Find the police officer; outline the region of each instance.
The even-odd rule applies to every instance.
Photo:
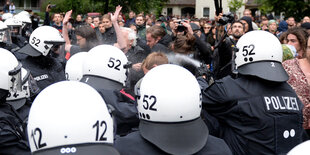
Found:
[[[199,154],[203,155],[212,154],[223,154],[227,155],[232,154],[224,140],[209,135],[208,128],[200,117],[202,105],[201,104],[201,93],[199,85],[194,76],[187,70],[180,66],[169,64],[163,64],[152,69],[146,74],[141,83],[138,102],[138,109],[140,121],[139,126],[139,131],[133,132],[126,136],[117,138],[115,142],[116,149],[122,154],[134,154],[139,155],[146,154]]]
[[[32,26],[32,22],[30,18],[30,14],[26,11],[23,11],[19,13],[14,16],[17,19],[21,21],[22,21],[22,36],[27,40],[29,40],[29,38],[31,34],[33,31]]]
[[[278,39],[270,33],[263,31],[253,31],[247,33],[240,38],[237,44],[238,51],[236,54],[235,62],[239,77],[233,78],[229,76],[217,81],[209,87],[203,90],[202,97],[203,108],[210,114],[214,116],[219,120],[220,126],[217,130],[220,132],[219,137],[224,139],[234,154],[242,155],[243,154],[285,154],[296,145],[302,142],[302,134],[303,130],[302,125],[303,120],[302,115],[303,105],[292,88],[287,84],[288,76],[282,66],[282,48]]]
[[[6,102],[14,107],[14,108],[18,113],[23,121],[23,122],[27,123],[28,116],[31,105],[35,97],[39,92],[40,90],[37,85],[35,81],[30,73],[30,71],[23,68],[21,68],[21,81],[20,79],[21,84],[18,87],[20,88],[16,89],[10,88],[9,91],[9,93],[6,100],[8,101]]]
[[[87,52],[80,52],[70,57],[70,58],[67,62],[65,68],[66,79],[70,81],[80,81],[81,78],[82,80],[83,72],[83,64],[84,60],[87,55]]]
[[[99,154],[118,155],[118,151],[112,147],[114,139],[113,134],[113,122],[110,114],[104,101],[97,91],[88,85],[77,81],[63,81],[54,84],[48,87],[37,96],[31,108],[29,116],[29,123],[27,128],[30,147],[33,154],[41,155],[60,154],[75,154],[79,155],[92,154]]]
[[[121,90],[125,85],[127,79],[129,64],[126,56],[121,50],[116,47],[109,45],[100,45],[91,49],[87,54],[84,60],[83,69],[83,76],[80,81],[88,84],[96,89],[102,96],[106,102],[115,117],[116,125],[117,127],[116,134],[121,135],[125,135],[133,129],[137,127],[139,120],[137,116],[137,111],[134,97]]]
[[[20,48],[26,45],[28,42],[25,38],[21,36],[22,28],[22,22],[14,17],[8,19],[4,22],[8,27],[9,28],[12,40],[12,43],[19,47]]]
[[[14,52],[20,49],[17,45],[13,44],[11,39],[10,30],[9,28],[4,22],[0,21],[0,48],[3,48],[8,50],[12,52]]]
[[[17,105],[12,105],[7,103],[6,101],[8,97],[17,93],[22,90],[21,65],[17,60],[12,53],[7,50],[0,48],[0,134],[0,154],[30,154],[30,150],[29,148],[25,131],[26,124],[15,109]]]
[[[64,44],[65,42],[62,36],[58,30],[50,26],[41,26],[32,33],[30,37],[29,43],[17,52],[22,53],[28,55],[20,60],[25,68],[30,70],[40,89],[42,90],[49,85],[59,81],[65,80],[65,76],[64,69],[63,65],[55,58],[52,55],[58,52],[59,46]]]

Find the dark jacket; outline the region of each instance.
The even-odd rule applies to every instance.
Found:
[[[135,101],[129,98],[125,95],[116,90],[114,92],[113,90],[97,89],[99,93],[103,98],[111,111],[115,121],[114,124],[114,131],[115,129],[117,135],[121,135],[122,136],[126,135],[131,132],[132,128],[137,128],[139,121],[137,114],[137,110]]]
[[[241,74],[238,78],[234,79],[229,76],[217,81],[209,87],[202,90],[202,104],[204,109],[210,114],[219,120],[220,126],[217,130],[221,132],[219,138],[223,138],[234,154],[242,155],[255,154],[285,154],[295,146],[302,142],[302,136],[303,130],[302,125],[303,121],[303,117],[302,113],[303,105],[293,89],[285,82],[272,82],[250,76],[242,76]],[[199,83],[204,82],[200,80]]]
[[[135,18],[130,18],[132,19],[128,18],[126,21],[124,26],[127,27],[129,27],[131,24],[135,24]]]
[[[117,42],[117,38],[115,30],[113,26],[110,28],[106,29],[106,31],[102,34],[102,38],[101,42],[102,40],[101,44],[104,44],[115,45],[113,44]]]
[[[146,29],[145,25],[138,25],[136,26],[137,28],[137,36],[140,40],[141,39],[145,40],[146,38]]]
[[[18,114],[12,106],[6,103],[0,103],[0,154],[8,154],[6,155],[13,154],[29,155],[31,154],[29,145],[27,139],[26,129],[26,125],[25,123]]]
[[[144,50],[140,47],[138,46],[134,46],[136,47],[132,47],[126,54],[128,61],[132,62],[132,64],[141,63],[142,63],[145,58],[146,58],[149,53],[150,52],[148,52]],[[134,94],[133,90],[136,83],[144,76],[144,72],[142,71],[143,70],[137,71],[131,68],[129,71],[128,79],[126,82],[126,86],[128,86],[127,90],[126,88],[126,92],[127,92],[133,96],[134,96]]]
[[[21,60],[21,62],[24,68],[29,69],[38,86],[41,90],[54,83],[65,80],[65,76],[64,67],[57,59],[50,56],[43,56],[35,57],[27,56],[26,58]]]
[[[204,39],[200,38],[195,34],[194,35],[196,39],[195,41],[196,51],[194,55],[194,57],[195,59],[200,61],[206,64],[210,64],[211,62],[211,56],[212,54],[211,45],[203,40]]]
[[[167,154],[167,153],[161,150],[153,144],[146,140],[142,137],[139,131],[138,131],[130,133],[126,136],[122,137],[117,137],[115,141],[114,142],[114,147],[118,150],[120,154],[125,155],[146,155],[144,154],[153,155],[163,155]],[[232,154],[226,143],[221,139],[209,135],[206,144],[199,152],[195,153],[195,155],[230,155]]]
[[[214,73],[215,79],[220,79],[228,75],[232,75],[232,48],[231,46],[236,44],[234,40],[228,37],[226,37],[226,38],[214,51],[212,57],[213,57],[213,61]]]
[[[172,37],[169,35],[167,34],[163,37],[152,47],[151,52],[159,52],[170,53],[171,51],[169,50],[169,46],[172,41]]]

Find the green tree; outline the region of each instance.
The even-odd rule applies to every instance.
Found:
[[[123,7],[122,10],[123,13],[127,13],[132,10],[133,11],[137,13],[149,13],[154,10],[157,15],[159,15],[160,14],[162,9],[165,5],[168,0],[52,0],[50,1],[52,4],[56,4],[56,7],[52,9],[52,12],[67,12],[67,11],[72,9],[73,11],[73,15],[80,14],[85,14],[89,12],[99,12],[101,13],[114,12],[115,8],[117,5],[121,5]],[[42,5],[41,11],[45,11],[46,6],[47,6],[49,1],[47,1]]]
[[[260,4],[260,9],[265,13],[275,12],[275,14],[285,13],[284,14],[284,16],[287,17],[293,16],[298,21],[302,19],[305,16],[310,14],[310,1],[308,0],[256,0],[257,3]]]
[[[242,2],[244,1],[242,0],[230,0],[228,4],[228,5],[230,9],[230,11],[235,13],[237,11],[244,5],[246,4]]]

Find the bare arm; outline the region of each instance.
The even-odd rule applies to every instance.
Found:
[[[66,43],[65,44],[65,51],[69,52],[70,54],[70,49],[72,45],[71,44],[68,34],[68,22],[71,17],[72,11],[73,10],[71,10],[67,12],[63,20],[63,24],[62,33],[64,39]]]
[[[123,33],[122,33],[117,21],[118,16],[122,8],[122,7],[118,5],[116,8],[116,10],[114,14],[111,14],[111,20],[115,30],[117,37],[117,43],[118,45],[116,46],[122,50],[126,48],[126,41],[123,35]]]

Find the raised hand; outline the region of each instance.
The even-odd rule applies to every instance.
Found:
[[[113,13],[115,14],[111,14],[111,21],[113,22],[117,22],[117,19],[122,8],[119,4],[116,8],[115,12]]]

